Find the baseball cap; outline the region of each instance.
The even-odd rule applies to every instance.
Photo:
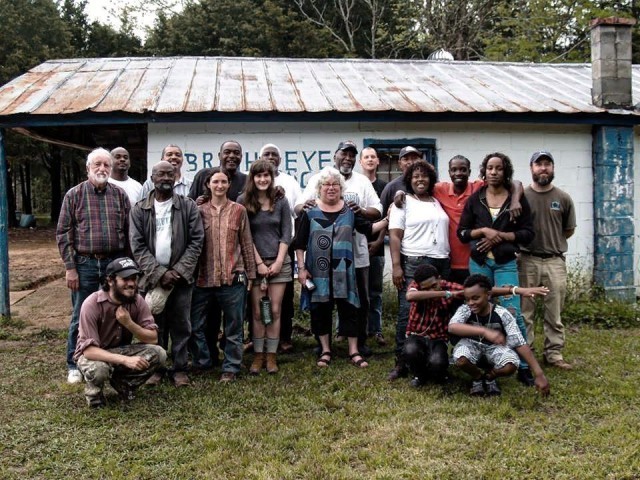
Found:
[[[338,146],[337,150],[342,150],[342,151],[351,149],[355,151],[356,155],[358,152],[357,148],[355,144],[355,143],[349,140],[345,140],[347,141],[340,142]]]
[[[121,257],[109,263],[106,269],[106,275],[108,276],[117,275],[122,278],[127,278],[133,275],[140,275],[141,273],[136,263],[131,258],[125,257]]]
[[[402,148],[399,154],[399,159],[403,158],[405,156],[410,153],[414,153],[422,157],[422,152],[421,152],[417,149],[415,147],[409,146],[405,146],[407,147]]]
[[[554,163],[554,159],[551,153],[547,151],[539,151],[534,153],[531,157],[530,161],[530,165],[532,164],[542,157],[546,157],[553,163]]]

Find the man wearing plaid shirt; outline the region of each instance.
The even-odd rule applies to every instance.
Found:
[[[128,220],[130,208],[130,202],[124,190],[108,182],[112,167],[113,160],[110,152],[102,148],[94,149],[88,156],[86,163],[88,179],[67,192],[63,200],[56,231],[56,237],[60,253],[66,269],[66,283],[71,292],[73,310],[69,327],[67,350],[68,383],[80,383],[83,378],[73,359],[77,341],[80,309],[85,299],[100,288],[100,279],[104,274],[107,265],[116,258],[123,257],[128,249]]]

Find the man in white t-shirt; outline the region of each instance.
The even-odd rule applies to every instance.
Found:
[[[122,147],[117,147],[110,151],[113,161],[113,165],[111,174],[108,180],[111,183],[121,188],[126,192],[132,207],[136,203],[140,196],[142,190],[142,186],[139,182],[128,176],[128,172],[130,168],[130,156],[128,151]]]
[[[292,213],[292,225],[295,225],[295,219],[294,208],[301,201],[302,195],[302,191],[296,178],[284,172],[279,170],[281,159],[281,153],[279,148],[273,144],[266,144],[260,149],[259,158],[270,162],[273,166],[275,170],[275,186],[280,186],[284,190],[284,194]],[[293,351],[292,335],[293,319],[295,313],[294,304],[294,285],[293,280],[287,283],[282,303],[281,312],[281,320],[280,343],[279,348],[282,353],[289,353]],[[292,264],[295,265],[295,259],[292,245],[289,250],[289,254]]]
[[[343,196],[345,201],[355,213],[359,213],[368,220],[373,221],[377,220],[381,217],[382,205],[369,179],[361,173],[353,171],[356,161],[357,149],[354,143],[348,140],[339,143],[338,147],[334,154],[335,168],[339,170],[345,180],[346,187]],[[363,235],[356,232],[354,255],[355,259],[356,273],[359,300],[361,305],[359,311],[359,329],[358,342],[360,353],[366,355],[371,351],[365,345],[367,335],[366,329],[368,320],[369,305],[368,288],[369,266],[369,258],[367,238]],[[315,206],[316,190],[319,175],[315,174],[310,178],[302,196],[302,202],[295,206],[297,215],[303,209],[307,209]]]
[[[194,201],[175,192],[175,167],[168,162],[162,161],[153,167],[151,179],[155,188],[132,208],[130,220],[130,243],[133,255],[143,274],[139,282],[141,290],[148,292],[153,296],[166,299],[164,306],[151,305],[155,321],[159,328],[158,337],[159,344],[167,350],[168,338],[166,331],[171,337],[171,347],[173,366],[171,371],[175,387],[189,386],[189,379],[186,373],[188,365],[188,342],[191,334],[190,309],[195,271],[204,240],[204,231],[200,214]],[[147,381],[147,385],[157,385],[162,379],[164,372],[157,372]]]

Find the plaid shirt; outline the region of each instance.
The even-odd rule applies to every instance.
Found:
[[[208,201],[199,206],[205,231],[205,240],[199,262],[199,275],[197,281],[197,287],[216,287],[233,284],[234,272],[245,271],[249,279],[256,279],[256,266],[253,243],[246,210],[243,206],[228,200],[223,207],[218,209]]]
[[[409,317],[406,332],[406,336],[415,335],[425,337],[434,340],[448,340],[448,328],[450,313],[450,307],[455,298],[440,297],[427,300],[417,301],[412,301],[410,306]],[[440,280],[440,287],[442,291],[461,290],[462,286],[456,283]],[[417,281],[412,281],[408,288],[408,291],[420,291]]]
[[[58,221],[56,232],[56,238],[61,256],[67,270],[75,269],[75,255],[104,254],[123,252],[128,249],[127,241],[130,204],[126,192],[110,183],[107,183],[105,189],[100,191],[90,181],[86,181],[69,190],[64,197]]]

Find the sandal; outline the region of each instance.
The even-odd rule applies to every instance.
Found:
[[[368,363],[360,353],[361,352],[356,352],[348,356],[349,357],[351,362],[355,367],[362,368],[366,368],[370,365]],[[355,360],[356,357],[361,357],[357,360]]]
[[[322,352],[317,361],[317,366],[321,368],[325,368],[329,366],[331,362],[332,353],[329,351],[324,351],[326,352]],[[329,357],[327,358],[324,357]]]

